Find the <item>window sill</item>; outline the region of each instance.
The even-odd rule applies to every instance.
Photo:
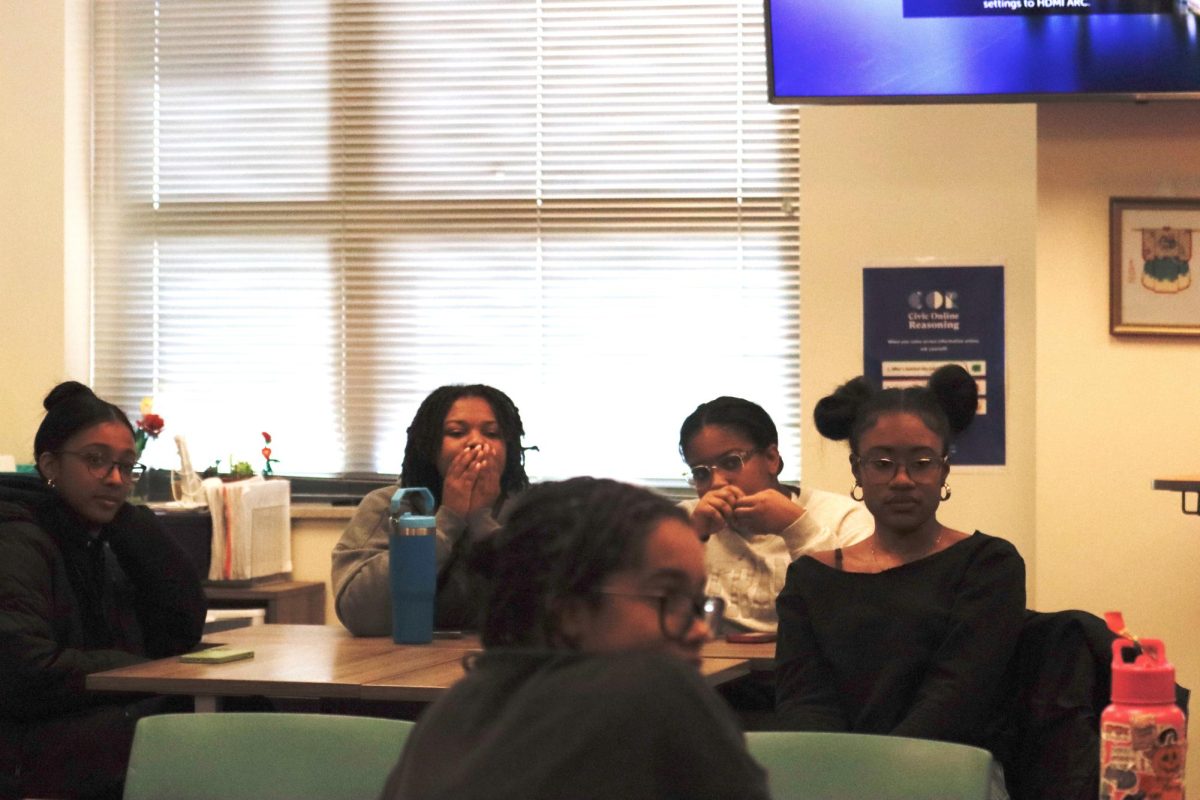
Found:
[[[293,503],[290,507],[290,515],[292,520],[327,520],[342,521],[351,519],[357,509],[357,505],[348,506],[313,503]]]

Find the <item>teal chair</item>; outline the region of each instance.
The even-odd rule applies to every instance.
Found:
[[[124,800],[293,800],[373,800],[378,797],[414,723],[400,720],[332,715],[280,713],[201,713],[159,715],[142,718],[137,724],[125,785]]]
[[[987,750],[959,744],[901,737],[844,733],[798,732],[747,732],[746,739],[749,752],[768,771],[770,792],[773,800],[985,800],[988,796],[992,757]]]

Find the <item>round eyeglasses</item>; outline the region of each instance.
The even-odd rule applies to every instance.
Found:
[[[607,590],[601,590],[595,594],[628,598],[654,602],[657,606],[660,629],[664,637],[673,641],[681,641],[685,639],[697,619],[703,620],[712,636],[719,635],[725,608],[725,602],[723,598],[709,596],[693,597],[685,594],[675,593],[658,594],[652,593],[632,593]]]
[[[855,456],[854,460],[859,468],[864,482],[877,484],[890,482],[898,474],[899,468],[903,466],[908,477],[913,481],[919,483],[927,483],[936,480],[940,475],[941,468],[948,463],[948,457],[934,457],[926,456],[901,460],[881,457],[865,458]]]
[[[115,468],[119,474],[123,482],[132,482],[141,476],[146,468],[142,463],[116,460],[110,458],[100,452],[90,451],[63,451],[56,451],[63,455],[70,455],[80,460],[93,478],[100,480],[106,480]]]
[[[737,474],[748,460],[761,450],[750,450],[748,451],[734,451],[724,454],[718,458],[714,464],[706,465],[701,464],[689,465],[689,472],[685,473],[691,485],[703,484],[708,482],[712,479],[714,471],[719,470],[727,474]]]

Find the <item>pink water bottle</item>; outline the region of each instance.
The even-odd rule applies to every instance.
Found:
[[[1175,702],[1175,669],[1167,660],[1162,641],[1143,638],[1138,645],[1128,639],[1116,639],[1113,643],[1111,703],[1101,715],[1100,789],[1099,797],[1103,800],[1143,798],[1161,800],[1184,800],[1184,772],[1186,756],[1186,718]]]

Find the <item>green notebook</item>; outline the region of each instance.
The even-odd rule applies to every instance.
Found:
[[[180,661],[191,663],[214,664],[252,658],[254,654],[253,649],[228,647],[217,647],[186,654],[180,656]]]

